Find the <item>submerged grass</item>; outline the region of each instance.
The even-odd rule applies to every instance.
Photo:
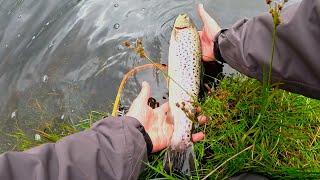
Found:
[[[203,141],[194,145],[196,157],[196,171],[190,176],[185,176],[177,174],[167,174],[163,168],[163,161],[164,151],[152,156],[140,178],[145,179],[161,178],[170,179],[178,178],[197,179],[201,179],[210,175],[209,179],[222,179],[230,177],[242,172],[252,172],[259,173],[272,178],[309,179],[320,179],[320,101],[307,98],[303,96],[275,89],[269,92],[267,102],[261,96],[263,88],[260,82],[252,79],[241,76],[235,76],[233,77],[227,77],[220,81],[219,87],[217,88],[201,102],[202,113],[211,118],[210,122],[205,127],[201,127],[206,134],[206,139]],[[76,125],[72,125],[68,123],[54,123],[34,131],[42,138],[37,140],[33,137],[26,135],[23,131],[19,130],[13,135],[16,139],[16,150],[24,150],[46,142],[54,142],[67,135],[89,128],[92,123],[107,115],[106,113],[92,112],[88,118]]]

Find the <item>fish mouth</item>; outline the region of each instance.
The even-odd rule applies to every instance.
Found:
[[[187,26],[183,27],[175,27],[175,29],[180,30],[188,28]]]

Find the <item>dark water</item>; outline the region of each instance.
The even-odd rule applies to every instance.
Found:
[[[126,40],[132,41],[138,38],[142,38],[148,54],[154,59],[162,63],[167,63],[168,44],[172,26],[174,19],[179,13],[188,12],[199,28],[201,23],[196,15],[195,8],[197,3],[203,3],[208,11],[226,28],[242,17],[251,17],[267,10],[264,0],[208,0],[198,1],[166,0],[40,0],[0,0],[0,129],[2,133],[0,137],[0,147],[4,150],[11,146],[9,138],[5,134],[10,132],[18,125],[29,132],[40,124],[55,119],[69,119],[73,123],[84,117],[89,110],[110,111],[119,84],[124,74],[133,67],[146,63],[129,50],[122,46],[122,42]],[[153,88],[153,96],[160,101],[166,92],[164,79],[151,70],[137,75],[128,82],[124,95],[123,104],[129,104],[139,91],[141,82],[145,80],[151,83]]]

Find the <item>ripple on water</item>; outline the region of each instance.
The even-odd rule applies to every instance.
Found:
[[[48,48],[50,49],[51,48],[55,45],[54,41],[53,41],[49,43]]]
[[[113,28],[115,29],[119,29],[120,28],[120,24],[119,23],[115,23],[117,24],[114,24]]]
[[[16,117],[16,113],[17,115],[16,111],[15,111],[11,113],[11,119],[17,118]]]
[[[49,82],[48,81],[48,77],[49,79],[48,75],[44,75],[42,78],[42,82],[45,83]]]

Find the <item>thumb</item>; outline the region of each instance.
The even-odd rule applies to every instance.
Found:
[[[169,103],[167,102],[162,105],[160,107],[163,113],[167,113],[170,109],[169,107]]]
[[[198,4],[197,11],[199,16],[204,24],[206,24],[209,22],[207,21],[211,19],[210,15],[206,12],[203,6],[203,4]]]
[[[151,90],[150,85],[145,81],[143,81],[142,84],[142,88],[137,98],[138,100],[139,98],[139,101],[145,104],[149,103],[148,102],[149,97],[150,99]]]
[[[221,29],[217,22],[209,15],[205,9],[204,10],[203,4],[198,4],[198,7],[197,8],[198,14],[202,21],[204,25],[204,27],[206,27],[210,29],[212,31],[217,32],[221,30]]]

